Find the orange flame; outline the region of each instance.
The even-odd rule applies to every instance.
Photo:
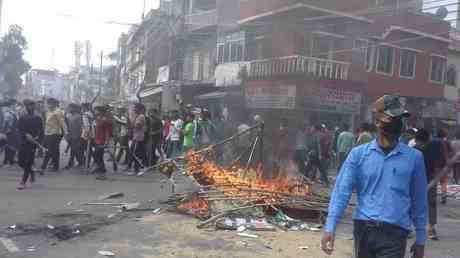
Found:
[[[229,168],[223,168],[214,162],[206,159],[199,153],[190,152],[186,155],[187,165],[187,174],[194,177],[199,183],[214,186],[229,196],[242,195],[247,196],[249,191],[251,198],[256,198],[260,197],[259,201],[268,201],[276,200],[276,197],[280,197],[286,195],[303,198],[308,198],[312,193],[309,184],[303,184],[297,179],[291,179],[287,177],[272,179],[266,179],[262,178],[263,172],[260,168],[256,170],[252,169],[248,170],[238,166],[234,166]]]
[[[178,205],[177,208],[180,210],[186,211],[191,214],[200,217],[205,217],[208,215],[209,211],[209,205],[208,201],[201,198],[197,196],[195,196],[189,200]]]

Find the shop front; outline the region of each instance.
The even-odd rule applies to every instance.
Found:
[[[349,125],[352,130],[360,126],[357,124],[360,118],[362,103],[362,96],[360,92],[341,88],[330,88],[325,86],[309,92],[305,96],[302,102],[306,116],[311,124],[324,124],[329,128],[333,128],[340,127],[345,124]]]
[[[360,89],[357,85],[347,81],[311,80],[303,80],[301,81],[277,81],[261,82],[261,81],[249,83],[245,89],[246,106],[250,114],[261,113],[266,121],[276,121],[271,123],[278,126],[281,119],[287,119],[289,124],[296,126],[300,123],[317,124],[324,124],[331,129],[346,123],[353,127],[361,120],[362,96]]]
[[[161,110],[162,94],[163,90],[163,86],[161,85],[154,85],[140,90],[138,94],[138,97],[145,106],[149,109],[154,109]]]
[[[451,137],[454,136],[457,129],[457,103],[454,101],[442,100],[438,100],[440,101],[435,101],[424,106],[422,114],[423,118],[423,126],[434,133],[439,129],[446,129]]]

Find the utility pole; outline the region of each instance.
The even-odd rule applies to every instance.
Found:
[[[144,0],[143,3],[142,19],[143,21],[145,17],[146,5],[146,0]]]
[[[3,4],[3,0],[0,0],[0,35],[2,32],[2,16],[3,18],[2,12],[3,8],[2,10]]]
[[[101,51],[100,56],[101,54],[100,64],[99,81],[99,91],[98,95],[100,96],[102,92],[102,88],[103,84],[102,81],[103,65],[103,60],[104,54],[103,56],[103,51]]]

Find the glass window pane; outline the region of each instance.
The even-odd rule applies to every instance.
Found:
[[[400,75],[404,77],[413,77],[415,74],[416,53],[416,52],[409,50],[401,50],[401,68]]]
[[[379,51],[377,70],[380,72],[390,74],[392,73],[393,65],[393,56],[394,58],[393,52],[393,48],[386,46],[381,46],[380,45],[378,53]]]

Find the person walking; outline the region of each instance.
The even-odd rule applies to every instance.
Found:
[[[299,174],[300,173],[306,176],[306,168],[305,164],[306,158],[306,153],[307,145],[306,147],[307,139],[306,131],[307,129],[307,125],[303,123],[299,123],[298,126],[296,134],[296,145],[294,157],[294,161],[296,162]]]
[[[118,147],[118,153],[115,149],[113,153],[116,153],[116,162],[119,163],[125,154],[125,158],[123,164],[127,165],[128,161],[129,144],[128,125],[127,110],[124,106],[117,109],[117,113],[114,116],[114,126],[116,131],[115,147],[119,146]]]
[[[195,136],[198,137],[198,148],[202,149],[207,147],[208,146],[213,142],[216,128],[211,119],[211,113],[207,110],[203,110],[202,115],[202,119],[197,125],[199,128],[199,134]]]
[[[438,168],[438,173],[447,165],[447,161],[451,158],[452,154],[452,149],[450,144],[448,140],[447,139],[448,134],[446,130],[442,128],[438,130],[438,135],[437,139],[441,142],[443,156],[444,157],[440,158],[437,168]],[[447,193],[448,189],[449,177],[450,176],[446,175],[442,177],[440,182],[441,186],[441,204],[445,205],[447,202]]]
[[[426,175],[428,182],[432,181],[436,175],[436,171],[435,166],[436,162],[439,158],[440,153],[438,152],[436,147],[432,143],[431,137],[428,131],[424,129],[421,129],[416,131],[415,139],[416,143],[414,147],[423,153],[425,167],[426,171]],[[428,237],[432,240],[439,240],[437,232],[435,227],[437,223],[437,188],[434,187],[428,190],[428,220],[429,224],[428,229]]]
[[[337,142],[337,150],[339,162],[338,172],[341,168],[345,160],[349,153],[352,149],[354,145],[355,137],[351,131],[350,133],[350,128],[348,124],[343,124],[342,129],[343,131],[339,134]]]
[[[180,117],[178,112],[175,112],[174,116],[172,117],[174,118],[170,125],[169,132],[167,139],[170,143],[170,148],[168,151],[168,158],[175,158],[181,154],[182,150],[182,144],[181,139],[183,127],[183,121]]]
[[[50,160],[53,162],[53,171],[55,172],[59,171],[60,157],[60,143],[63,135],[67,134],[67,127],[65,121],[63,112],[58,108],[59,102],[53,98],[49,98],[47,101],[48,106],[48,110],[46,114],[45,129],[45,146],[48,150],[45,155],[41,168],[42,173],[47,167]]]
[[[4,134],[5,134],[7,138],[5,148],[4,161],[4,165],[15,165],[15,159],[17,152],[18,144],[18,140],[17,126],[18,116],[14,110],[14,106],[17,102],[14,100],[9,100],[6,104],[8,105],[4,108],[3,117],[2,130]]]
[[[354,250],[356,258],[370,258],[374,257],[397,258],[404,258],[406,249],[408,235],[414,225],[416,236],[415,243],[412,247],[414,258],[424,258],[424,248],[427,236],[426,231],[428,211],[426,172],[422,153],[398,141],[403,129],[403,119],[410,115],[402,106],[397,96],[386,95],[376,100],[374,109],[378,131],[377,139],[353,149],[348,156],[341,169],[331,196],[328,215],[324,233],[321,243],[322,250],[327,254],[333,254],[336,228],[349,202],[353,191],[356,190],[357,196],[357,203],[354,214]]]
[[[43,126],[43,122],[41,118],[35,114],[35,103],[31,100],[24,100],[24,104],[26,109],[26,114],[18,120],[18,128],[21,139],[21,144],[19,150],[18,161],[19,165],[23,170],[23,174],[22,179],[18,187],[18,190],[22,190],[26,188],[27,181],[30,179],[31,184],[35,182],[35,173],[32,167],[34,162],[36,149],[37,145],[33,142],[40,142],[40,140],[43,136],[44,132]]]
[[[308,160],[306,170],[308,174],[311,181],[315,181],[316,179],[317,170],[319,170],[322,183],[329,187],[329,182],[327,172],[324,166],[324,161],[322,156],[322,152],[320,144],[320,141],[322,126],[318,124],[313,127],[311,131],[310,139],[307,146],[308,150],[308,155],[307,153]]]
[[[111,140],[113,132],[113,124],[107,113],[107,106],[97,106],[94,108],[95,116],[95,135],[94,142],[95,146],[94,155],[94,159],[96,164],[96,168],[92,172],[97,175],[96,180],[106,180],[106,169],[104,160],[104,156],[105,150],[107,146]]]
[[[288,123],[288,119],[284,118],[281,118],[279,128],[275,131],[274,136],[274,167],[275,165],[274,173],[274,177],[282,178],[287,176],[287,168],[291,159],[293,154],[290,150],[294,150],[293,145],[291,145],[289,141],[290,137],[289,127]],[[249,140],[247,143],[250,149],[251,147]],[[247,151],[249,156],[251,150]]]
[[[134,114],[135,116],[133,126],[133,135],[131,149],[131,154],[135,157],[133,161],[134,163],[134,171],[136,174],[140,172],[140,168],[145,166],[147,157],[146,156],[146,141],[145,143],[146,137],[147,128],[145,113],[145,106],[140,103],[136,103],[134,107]]]
[[[186,115],[184,130],[183,135],[184,133],[184,136],[183,149],[186,154],[188,151],[193,149],[194,145],[194,129],[195,125],[193,121],[194,121],[194,115],[190,113]]]
[[[161,144],[163,131],[163,125],[160,117],[160,113],[157,109],[153,109],[149,111],[151,124],[150,130],[151,144],[149,145],[151,149],[152,156],[151,163],[150,165],[154,165],[157,164],[158,160],[164,158],[163,156],[163,152],[161,148]]]
[[[451,141],[451,145],[452,151],[454,154],[460,152],[460,130],[459,130],[456,132],[455,139]],[[460,162],[456,162],[453,166],[454,173],[453,177],[455,184],[457,184],[458,185],[460,177]]]
[[[363,123],[361,126],[357,141],[356,142],[356,146],[363,145],[361,144],[366,144],[370,142],[374,139],[374,137],[372,133],[372,126],[368,123]]]
[[[90,103],[83,103],[82,106],[82,133],[81,137],[83,142],[82,145],[83,154],[84,158],[84,162],[86,169],[89,169],[91,164],[91,159],[93,155],[92,148],[94,144],[94,132],[93,128],[94,122],[94,116],[92,112],[92,108]]]
[[[83,121],[81,113],[81,108],[76,104],[69,104],[69,114],[67,118],[68,133],[66,138],[69,142],[70,148],[70,157],[67,165],[64,169],[69,169],[73,167],[76,159],[78,163],[78,167],[84,167],[83,149],[82,148],[83,144],[83,140],[81,137],[82,133]]]

